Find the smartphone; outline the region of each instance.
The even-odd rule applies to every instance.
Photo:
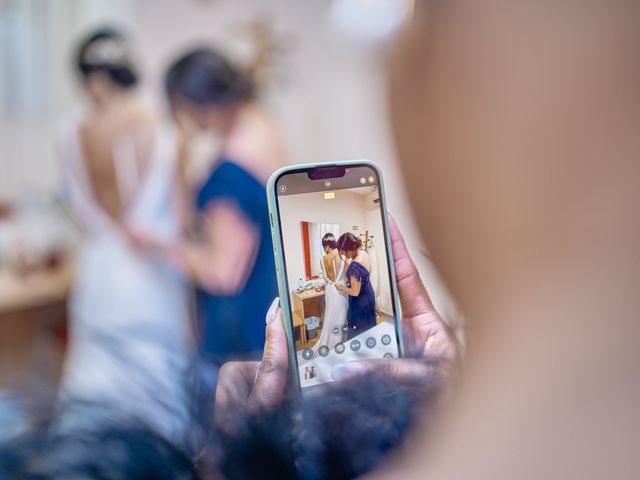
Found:
[[[271,176],[267,189],[281,307],[288,339],[290,367],[294,387],[304,390],[333,381],[332,369],[335,365],[358,359],[395,358],[403,355],[401,325],[382,174],[378,167],[368,159],[321,164],[296,165],[280,169]]]

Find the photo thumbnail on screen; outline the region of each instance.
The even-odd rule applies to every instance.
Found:
[[[306,173],[291,173],[280,178],[277,185],[280,222],[283,244],[283,254],[290,302],[300,384],[303,388],[332,381],[331,370],[334,365],[358,359],[398,357],[398,342],[394,320],[395,308],[384,228],[382,204],[380,200],[379,183],[375,170],[367,165],[348,169],[343,178],[311,180]]]

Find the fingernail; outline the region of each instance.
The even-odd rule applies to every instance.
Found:
[[[332,366],[331,371],[331,375],[333,379],[338,381],[354,377],[361,374],[365,372],[366,368],[363,364],[355,362],[351,362],[349,363],[343,363]]]
[[[279,297],[276,297],[273,301],[266,315],[266,324],[268,325],[272,323],[276,317],[277,315],[277,309],[278,311],[280,300],[279,302]]]

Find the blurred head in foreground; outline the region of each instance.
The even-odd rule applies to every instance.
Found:
[[[640,256],[637,247],[640,242],[640,45],[640,4],[629,2],[424,2],[416,2],[415,17],[395,55],[392,66],[391,109],[398,151],[416,219],[434,262],[470,320],[467,382],[442,445],[429,459],[437,478],[629,478],[633,445],[638,445],[640,385],[635,368],[638,364]],[[416,455],[413,474],[424,471],[426,460]]]
[[[240,479],[253,478],[276,479],[345,479],[359,476],[377,467],[392,449],[401,446],[410,427],[414,427],[415,414],[420,404],[420,424],[425,427],[431,423],[431,412],[440,398],[441,386],[432,378],[425,378],[422,382],[395,380],[385,377],[358,378],[354,382],[330,384],[322,395],[307,398],[295,397],[273,409],[248,414],[239,407],[237,419],[228,419],[225,430],[213,436],[210,444],[197,459],[190,458],[178,446],[141,425],[106,424],[102,427],[50,436],[40,435],[22,438],[0,447],[0,478],[79,479],[173,478]]]

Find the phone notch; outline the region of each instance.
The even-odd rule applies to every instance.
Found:
[[[345,176],[347,170],[345,166],[335,165],[329,165],[325,166],[319,166],[312,169],[308,170],[307,174],[310,180],[323,180],[335,178],[341,178]]]

